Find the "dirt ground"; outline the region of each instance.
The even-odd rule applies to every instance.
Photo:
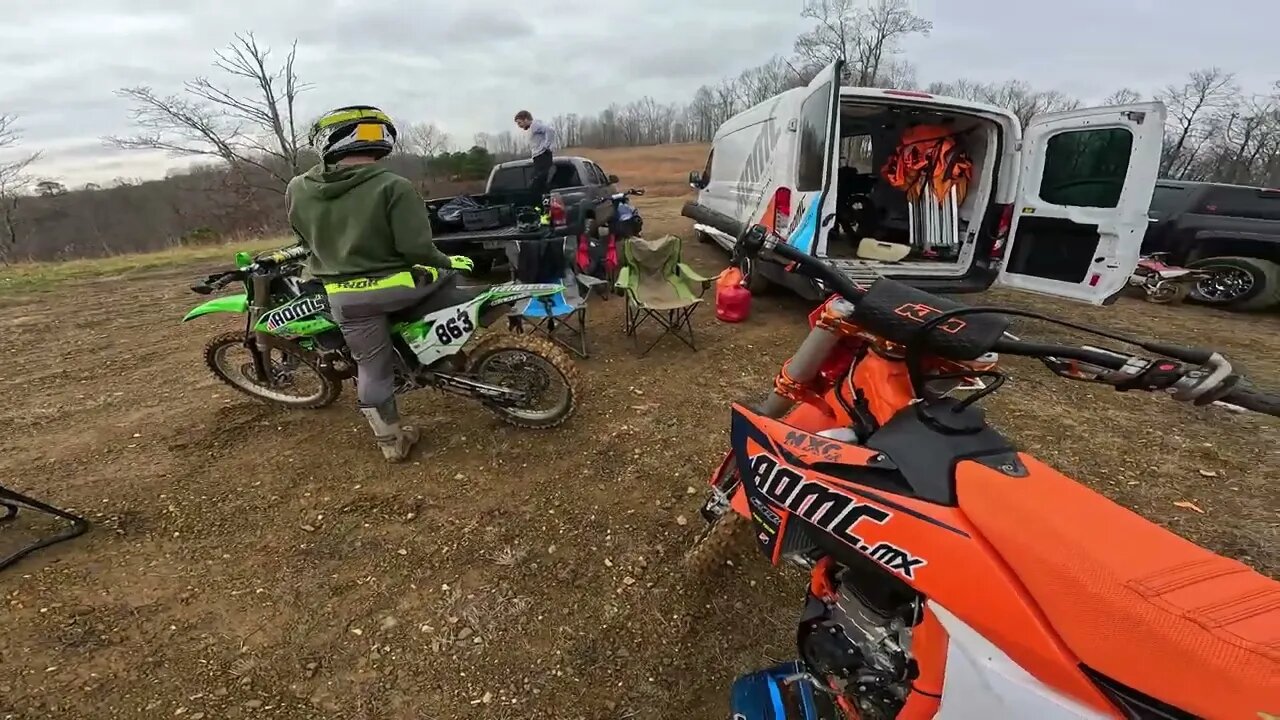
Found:
[[[95,524],[89,535],[30,557],[0,575],[0,718],[453,718],[660,719],[724,717],[728,684],[736,674],[791,656],[802,578],[751,558],[712,578],[690,577],[677,561],[700,527],[701,488],[726,447],[729,402],[757,398],[804,333],[804,301],[762,295],[746,325],[720,325],[708,306],[697,313],[698,353],[669,341],[641,360],[621,333],[621,301],[595,302],[589,312],[596,353],[581,363],[587,391],[575,420],[546,433],[510,429],[464,401],[422,391],[402,402],[428,435],[412,464],[387,467],[372,447],[349,390],[331,409],[306,412],[278,411],[232,392],[209,375],[199,357],[203,341],[233,324],[206,317],[183,327],[180,316],[199,300],[186,286],[214,263],[0,295],[0,482],[88,514]],[[1280,426],[1271,420],[1057,380],[1034,365],[1013,361],[1011,383],[988,403],[993,421],[1022,447],[1130,508],[1205,546],[1280,577]],[[1280,387],[1280,319],[1123,301],[1111,308],[1086,308],[1007,292],[982,298],[1222,349],[1264,386]],[[675,198],[641,203],[651,232],[689,231]],[[1,549],[50,526],[22,518],[0,532]],[[711,247],[692,245],[693,265],[718,271],[725,257]]]

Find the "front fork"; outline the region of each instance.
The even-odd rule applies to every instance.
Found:
[[[815,322],[810,332],[790,360],[786,362],[771,391],[759,408],[760,414],[775,419],[780,419],[793,409],[801,399],[808,399],[812,392],[808,390],[833,352],[841,342],[843,336],[837,329],[842,322],[852,316],[854,305],[842,299],[835,299],[824,306],[821,321]]]
[[[837,331],[838,321],[850,318],[855,306],[842,299],[836,299],[824,306],[824,321],[815,323],[808,334],[775,381],[774,387],[756,409],[760,414],[773,419],[780,419],[788,414],[805,394],[812,391],[805,390],[818,376],[831,354],[841,342],[843,335]],[[741,474],[731,449],[710,479],[711,493],[700,512],[710,524],[731,509],[749,517],[750,511],[741,488]]]
[[[270,277],[256,274],[251,277],[249,291],[250,297],[245,334],[245,346],[249,351],[257,381],[268,384],[274,381],[270,371],[269,354],[269,339],[266,334],[255,330],[259,321],[269,308],[262,303],[270,301]]]

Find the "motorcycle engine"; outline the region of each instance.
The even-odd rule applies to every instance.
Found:
[[[842,576],[834,599],[822,599],[809,594],[797,637],[801,656],[811,672],[841,698],[841,705],[854,707],[863,720],[878,720],[896,717],[910,692],[911,682],[918,674],[910,653],[912,627],[920,610],[916,602],[887,607],[864,595]]]

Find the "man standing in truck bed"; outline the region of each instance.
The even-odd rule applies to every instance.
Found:
[[[556,139],[554,130],[542,121],[534,119],[529,111],[522,110],[515,114],[515,122],[521,129],[529,132],[533,165],[533,171],[530,188],[539,202],[549,191],[554,170],[552,150]]]

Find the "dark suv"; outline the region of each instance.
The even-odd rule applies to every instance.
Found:
[[[1190,296],[1193,301],[1243,310],[1262,310],[1280,305],[1280,190],[1210,183],[1158,180],[1149,210],[1150,223],[1142,247],[1143,253],[1168,252],[1170,264],[1214,270],[1214,275],[1196,284]]]

